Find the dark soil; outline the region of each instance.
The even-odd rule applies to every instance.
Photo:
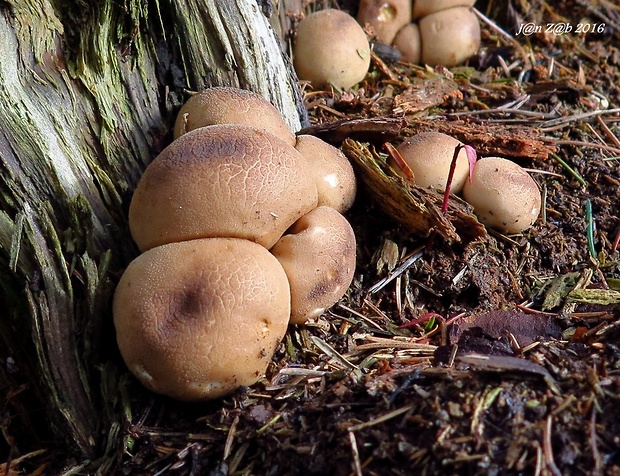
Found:
[[[441,130],[473,145],[481,156],[506,156],[529,169],[543,192],[545,209],[534,226],[521,234],[507,237],[494,232],[458,243],[410,231],[382,209],[372,189],[362,186],[355,206],[348,214],[358,239],[358,270],[348,296],[316,322],[291,328],[264,380],[227,398],[204,404],[183,404],[150,394],[129,377],[125,386],[128,409],[111,440],[117,444],[98,465],[119,474],[223,475],[354,474],[620,474],[620,312],[616,294],[620,289],[618,238],[620,231],[620,8],[613,2],[552,1],[495,1],[476,7],[512,36],[506,37],[483,19],[483,48],[467,67],[436,70],[375,59],[371,73],[354,93],[307,90],[306,101],[314,127],[345,119],[362,119],[362,129],[385,117],[405,118],[405,124],[390,141],[394,146],[418,130]],[[566,23],[575,28],[581,21],[603,26],[600,32],[516,35],[520,24],[542,25]],[[419,250],[404,271],[377,291],[373,287]],[[348,135],[363,142],[365,136],[334,126],[336,142]],[[374,143],[379,154],[386,154],[380,144]]]

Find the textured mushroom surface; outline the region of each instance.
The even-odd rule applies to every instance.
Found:
[[[295,136],[286,124],[279,111],[268,101],[254,92],[230,87],[213,87],[198,93],[189,98],[179,111],[174,128],[174,139],[179,138],[183,134],[200,127],[219,124],[240,124],[265,129],[291,145],[295,145]]]
[[[317,208],[298,220],[291,228],[276,244],[271,251],[280,262],[287,274],[291,289],[291,324],[301,324],[314,317],[318,317],[323,311],[336,303],[345,293],[352,281],[355,269],[356,253],[355,235],[349,223],[340,213],[329,207],[322,206]]]
[[[113,305],[114,321],[120,351],[131,372],[147,387],[156,392],[186,401],[216,398],[231,392],[240,386],[253,384],[264,373],[276,347],[286,332],[290,311],[290,293],[287,277],[279,262],[264,247],[245,240],[216,238],[169,244],[154,248],[137,257],[126,269],[116,289]]]
[[[306,161],[300,153],[281,139],[263,130],[241,125],[215,125],[200,128],[185,134],[171,144],[148,166],[135,191],[129,210],[129,222],[132,235],[141,251],[163,244],[199,238],[218,237],[246,238],[270,249],[289,226],[317,205],[317,190]]]
[[[342,11],[333,9],[326,9],[312,13],[299,22],[297,29],[297,34],[293,52],[295,69],[300,79],[310,81],[314,87],[326,87],[330,84],[336,87],[346,89],[350,88],[362,80],[367,73],[370,63],[370,45],[362,28],[354,18]]]
[[[295,147],[308,161],[311,172],[314,176],[318,195],[318,206],[329,206],[342,213],[351,207],[355,199],[357,188],[355,175],[351,164],[340,150],[314,136],[308,135],[299,135]]]
[[[530,227],[536,220],[540,212],[541,204],[541,195],[536,183],[528,173],[517,164],[507,159],[495,157],[488,157],[477,161],[473,174],[471,183],[467,182],[463,190],[463,198],[472,205],[479,220],[486,225],[506,233],[518,233]]]
[[[433,132],[425,132],[410,137],[400,144],[397,149],[414,174],[415,184],[423,188],[432,188],[438,191],[445,190],[455,148],[462,144],[456,139],[443,133]],[[451,186],[451,193],[459,193],[468,177],[469,167],[466,152],[462,149],[458,156]],[[397,171],[403,175],[398,166],[390,159],[389,163]]]

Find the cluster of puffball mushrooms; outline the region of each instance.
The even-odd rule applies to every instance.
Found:
[[[377,41],[394,47],[400,51],[403,60],[413,63],[422,63],[433,66],[440,65],[450,67],[463,63],[478,51],[481,41],[480,25],[471,8],[476,0],[361,0],[356,20],[345,12],[333,9],[321,10],[310,14],[300,21],[297,27],[293,55],[294,66],[299,78],[311,82],[314,87],[325,87],[329,85],[344,89],[351,88],[365,77],[370,64],[370,45],[363,27],[373,32]]]
[[[480,222],[489,227],[508,234],[519,233],[533,225],[539,215],[542,199],[538,186],[525,169],[508,159],[496,157],[487,157],[476,161],[473,171],[470,177],[470,166],[465,149],[461,148],[457,156],[450,192],[456,194],[461,194],[466,201],[472,205]],[[450,170],[456,148],[463,145],[456,139],[440,132],[425,132],[409,137],[396,148],[409,170],[403,170],[403,166],[390,157],[388,162],[397,173],[414,181],[418,187],[434,189],[441,192],[445,191]]]
[[[263,375],[290,322],[298,325],[319,315],[342,297],[353,279],[357,246],[352,228],[342,214],[352,205],[357,189],[351,164],[338,149],[312,136],[295,136],[274,106],[257,94],[233,88],[212,88],[192,96],[180,110],[174,129],[175,140],[148,165],[136,188],[129,209],[129,228],[141,254],[129,264],[118,284],[113,301],[114,322],[120,351],[130,371],[150,390],[181,400],[192,401],[217,398],[254,383]]]

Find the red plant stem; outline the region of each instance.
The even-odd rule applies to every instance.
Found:
[[[614,240],[612,244],[612,253],[616,251],[618,248],[620,244],[620,227],[619,227],[616,233],[615,239]]]
[[[455,147],[453,157],[451,163],[446,185],[446,189],[445,189],[441,211],[444,215],[447,211],[451,187],[455,170],[458,156],[460,152],[464,147],[464,145],[460,144]]]
[[[421,324],[431,319],[432,317],[436,317],[441,320],[444,321],[443,317],[437,313],[433,312],[429,312],[420,317],[416,319],[413,319],[399,326],[400,329],[405,328],[412,327],[416,325]]]

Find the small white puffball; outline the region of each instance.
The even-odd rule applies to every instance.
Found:
[[[488,157],[478,161],[474,169],[471,182],[466,182],[463,191],[463,198],[472,205],[479,220],[487,226],[508,234],[521,232],[533,225],[540,213],[541,201],[541,195],[537,184],[525,170],[517,164],[507,159],[495,157]]]
[[[416,185],[423,188],[432,188],[437,191],[443,192],[446,188],[447,181],[455,149],[461,142],[454,138],[445,134],[437,132],[424,132],[410,137],[396,148],[413,173]],[[465,149],[461,149],[458,155],[450,191],[455,194],[460,193],[468,176],[469,164]],[[398,171],[397,167],[390,158],[388,163]]]
[[[314,87],[321,88],[326,87],[330,84],[340,89],[348,89],[364,79],[370,64],[370,46],[364,31],[354,18],[342,11],[333,9],[326,9],[312,13],[299,22],[297,29],[297,35],[293,51],[295,69],[300,80],[310,81]]]

